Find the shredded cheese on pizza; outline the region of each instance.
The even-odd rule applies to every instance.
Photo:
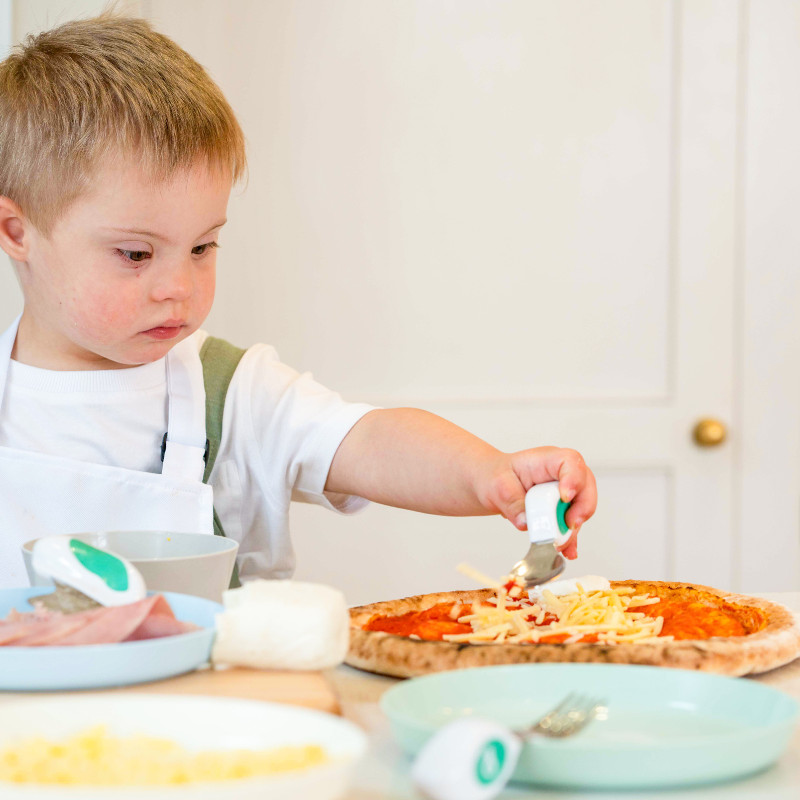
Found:
[[[486,602],[453,606],[458,612],[457,622],[471,624],[472,633],[443,635],[444,640],[474,644],[487,643],[533,643],[553,640],[566,643],[574,643],[586,640],[607,643],[633,642],[642,644],[670,640],[673,636],[660,636],[664,621],[663,616],[651,617],[638,609],[660,602],[659,598],[644,594],[637,595],[632,587],[624,587],[585,591],[580,583],[576,584],[577,592],[557,596],[542,586],[541,597],[529,598],[523,579],[509,576],[501,582],[491,581],[471,568],[458,567],[462,572],[497,591]]]

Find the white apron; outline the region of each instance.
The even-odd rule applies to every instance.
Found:
[[[206,440],[205,415],[205,394],[202,365],[193,336],[175,345],[165,358],[169,399],[168,428],[161,475],[0,447],[0,588],[29,586],[20,549],[24,542],[47,535],[118,530],[156,530],[213,534],[213,491],[203,481]],[[0,409],[5,389],[10,358],[19,324],[18,318],[0,338]]]

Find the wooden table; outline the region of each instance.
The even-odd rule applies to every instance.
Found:
[[[381,694],[396,683],[395,679],[376,676],[343,666],[328,675],[339,696],[344,715],[356,722],[370,734],[370,748],[357,773],[354,787],[346,800],[419,800],[410,783],[408,761],[391,737],[387,721],[377,704]],[[776,766],[757,776],[733,783],[704,788],[656,792],[597,792],[587,793],[517,788],[508,789],[499,796],[504,800],[521,800],[527,798],[538,800],[598,800],[612,798],[627,800],[760,800],[798,800],[800,796],[800,728],[787,752]],[[782,690],[800,700],[800,659],[794,663],[752,679]],[[800,612],[800,592],[761,595]]]

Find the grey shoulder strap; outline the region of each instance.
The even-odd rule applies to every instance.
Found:
[[[228,388],[235,372],[246,351],[236,347],[221,339],[209,336],[201,347],[200,356],[203,370],[206,399],[206,434],[208,441],[208,456],[203,481],[207,483],[216,460],[221,440],[224,409]],[[214,509],[214,535],[225,536],[218,514]],[[231,589],[239,585],[238,570],[235,566],[231,582]]]

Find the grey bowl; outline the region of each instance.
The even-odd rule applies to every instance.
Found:
[[[70,536],[93,546],[113,552],[126,558],[134,564],[141,573],[149,590],[174,592],[201,597],[220,602],[223,591],[229,587],[239,543],[234,540],[209,534],[164,532],[158,531],[112,531],[76,534]],[[32,566],[32,549],[35,539],[22,545],[23,558],[32,587],[52,585],[51,581],[34,573]]]

